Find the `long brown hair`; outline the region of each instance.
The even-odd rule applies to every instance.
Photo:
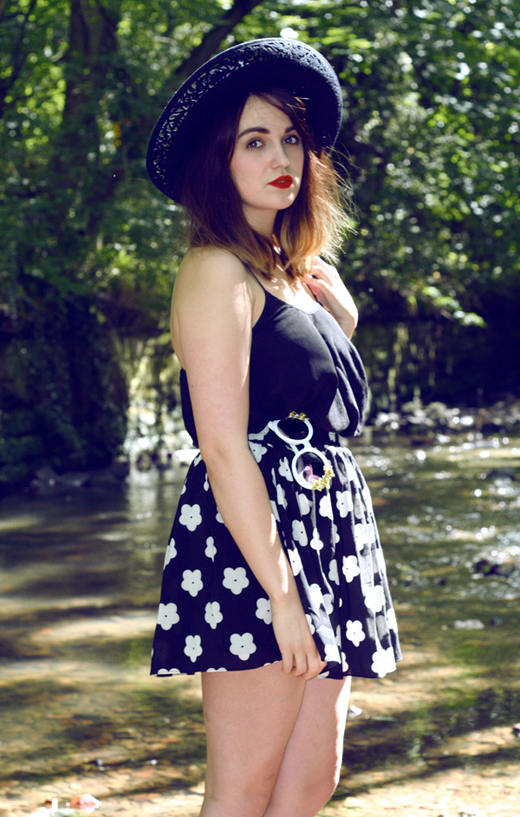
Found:
[[[321,254],[333,260],[340,245],[347,222],[339,191],[338,176],[328,156],[317,145],[312,131],[306,119],[304,103],[286,90],[276,87],[245,92],[218,112],[202,132],[186,169],[182,200],[190,218],[190,247],[212,246],[229,250],[250,267],[270,279],[277,264],[281,262],[289,276],[300,278],[308,272],[313,258]],[[232,178],[230,164],[235,146],[239,123],[246,102],[251,94],[262,98],[285,113],[301,137],[304,149],[304,166],[299,193],[291,206],[278,212],[275,222],[273,240],[254,231],[245,218],[241,200]]]

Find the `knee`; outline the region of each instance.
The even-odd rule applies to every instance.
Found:
[[[225,782],[221,781],[216,785],[208,780],[206,782],[204,801],[207,807],[211,805],[211,813],[223,817],[263,817],[269,803],[271,795],[276,779],[276,774],[265,778],[243,779]]]

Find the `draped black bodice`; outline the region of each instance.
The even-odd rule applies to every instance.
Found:
[[[365,372],[358,352],[331,315],[319,303],[311,313],[279,299],[265,289],[265,304],[261,316],[253,328],[250,361],[250,405],[249,432],[258,432],[271,420],[284,418],[292,411],[305,413],[313,423],[325,430],[351,437],[361,433],[368,392]],[[195,426],[185,370],[181,370],[181,391],[183,415],[186,428],[197,446]]]

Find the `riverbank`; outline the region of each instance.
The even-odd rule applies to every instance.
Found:
[[[148,664],[165,543],[181,485],[175,465],[168,469],[133,470],[117,491],[96,483],[83,490],[12,497],[0,506],[0,644],[4,658],[0,678],[1,751],[0,816],[27,817],[56,798],[62,807],[74,796],[89,793],[100,801],[99,817],[195,817],[200,806],[204,773],[204,737],[198,680],[183,678],[159,679],[148,677]],[[354,442],[355,454],[368,478],[378,515],[405,654],[397,672],[381,680],[354,680],[351,703],[356,707],[347,725],[342,778],[334,799],[323,811],[323,817],[397,815],[401,817],[520,817],[520,744],[513,729],[520,720],[520,565],[516,560],[520,543],[520,440],[503,436],[484,439],[472,431],[444,443],[420,446],[403,435],[382,444]],[[484,556],[507,552],[510,562],[483,563]]]

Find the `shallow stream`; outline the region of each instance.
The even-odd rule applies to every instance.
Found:
[[[136,804],[158,792],[189,791],[198,798],[203,775],[204,745],[199,691],[196,679],[149,679],[148,663],[165,546],[184,471],[178,466],[169,470],[132,471],[126,486],[81,488],[43,496],[11,496],[0,503],[0,644],[3,660],[0,678],[1,753],[0,814],[25,815],[53,796],[66,797],[87,787],[106,804],[103,814],[135,814]],[[520,718],[520,440],[482,439],[467,434],[433,446],[415,448],[404,438],[352,446],[372,489],[404,645],[405,659],[395,674],[380,680],[355,681],[352,699],[354,707],[345,742],[345,775],[336,797],[355,796],[375,783],[435,773],[458,764],[518,761],[518,744],[511,728]],[[175,811],[174,800],[164,814],[191,814],[197,811]]]

